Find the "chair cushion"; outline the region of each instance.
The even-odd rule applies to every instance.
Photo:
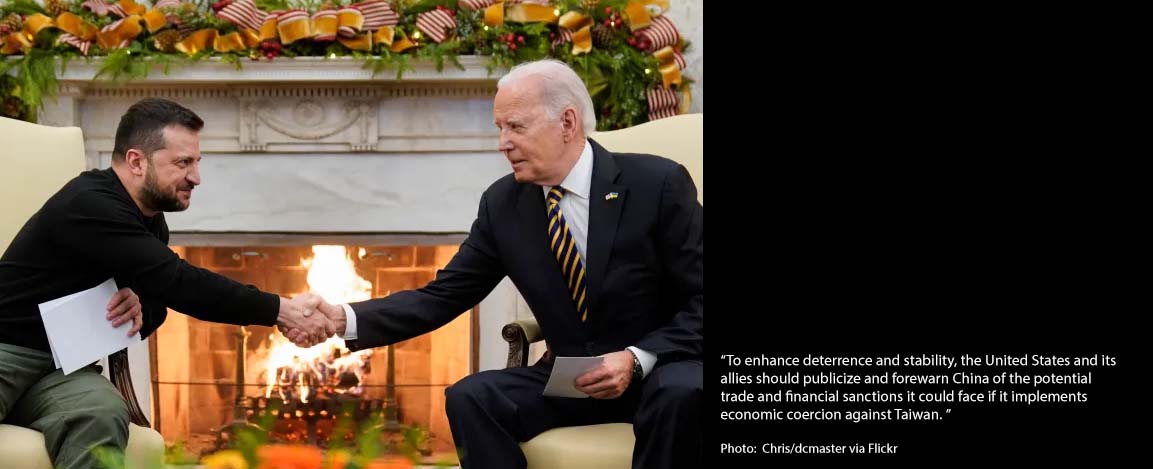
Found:
[[[27,428],[9,425],[0,424],[0,459],[7,466],[33,469],[38,468],[52,469],[52,463],[46,450],[43,437],[41,433]]]
[[[0,459],[5,467],[35,469],[41,468],[52,469],[52,465],[41,433],[27,428],[4,424],[0,424]],[[161,467],[164,455],[164,441],[160,434],[151,429],[130,424],[128,446],[126,450],[126,466],[130,469],[140,469]]]
[[[531,440],[520,444],[528,462],[528,469],[571,469],[586,468],[609,469],[630,469],[635,438],[632,425],[625,423],[606,424],[555,428],[542,433]]]

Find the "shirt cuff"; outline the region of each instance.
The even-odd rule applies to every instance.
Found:
[[[356,316],[354,311],[349,304],[341,304],[341,305],[345,312],[346,318],[346,325],[344,333],[340,338],[347,340],[355,340],[358,338],[357,333],[357,325]]]
[[[634,346],[626,347],[635,354],[640,362],[643,370],[643,376],[647,377],[655,366],[657,359],[655,355],[647,351],[638,348]]]

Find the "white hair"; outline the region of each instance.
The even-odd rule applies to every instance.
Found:
[[[528,77],[539,77],[541,86],[541,98],[546,111],[550,118],[559,119],[566,108],[573,107],[581,117],[581,123],[586,137],[596,130],[596,117],[592,100],[582,79],[566,63],[553,59],[544,59],[517,65],[499,80],[497,84],[498,91],[502,86],[511,86]]]

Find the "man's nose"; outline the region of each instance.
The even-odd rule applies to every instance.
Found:
[[[200,180],[199,170],[197,166],[193,166],[189,171],[185,179],[193,186],[201,185],[201,178]]]

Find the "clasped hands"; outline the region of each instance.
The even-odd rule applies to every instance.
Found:
[[[283,335],[299,347],[310,347],[323,342],[334,335],[344,333],[346,320],[342,306],[327,303],[320,296],[310,293],[304,293],[294,297],[290,300],[281,297],[277,326]]]

